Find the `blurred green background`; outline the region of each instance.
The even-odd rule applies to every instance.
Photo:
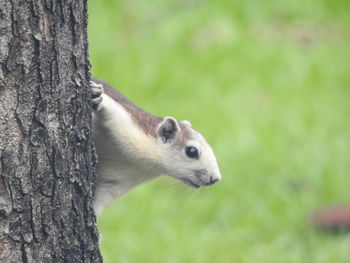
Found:
[[[132,0],[89,0],[89,45],[93,74],[115,86],[140,107],[159,116],[171,115],[180,120],[187,119],[207,138],[216,152],[224,180],[212,187],[197,191],[166,178],[136,188],[105,211],[98,223],[103,238],[101,247],[105,262],[179,262],[200,263],[207,262],[272,263],[305,262],[310,263],[349,262],[350,235],[328,235],[311,229],[308,223],[308,216],[315,209],[331,203],[349,202],[350,165],[350,0],[298,0],[292,1],[244,0],[154,0],[150,1]]]

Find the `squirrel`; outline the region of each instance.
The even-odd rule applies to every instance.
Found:
[[[98,157],[96,187],[94,202],[95,215],[99,217],[103,210],[114,200],[120,197],[136,186],[151,180],[160,175],[168,175],[194,188],[211,185],[222,179],[217,161],[212,149],[201,134],[193,129],[189,121],[178,121],[172,117],[160,118],[146,112],[135,105],[119,92],[103,81],[93,78],[90,82],[93,112],[92,122],[94,141]]]

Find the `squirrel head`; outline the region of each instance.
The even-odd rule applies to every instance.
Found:
[[[222,179],[215,156],[212,149],[201,134],[193,129],[189,121],[178,122],[174,117],[165,117],[158,126],[156,131],[157,143],[159,146],[159,152],[161,160],[161,166],[166,174],[179,180],[192,187],[196,188],[203,186],[211,185]]]

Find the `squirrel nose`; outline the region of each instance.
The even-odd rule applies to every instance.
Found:
[[[209,185],[213,185],[215,183],[221,180],[221,174],[219,170],[220,169],[216,169],[212,175],[210,176],[209,181]]]
[[[218,177],[212,176],[211,175],[209,185],[212,185],[220,180]]]
[[[214,178],[212,175],[210,178],[210,183],[213,184],[217,182],[218,181],[220,180],[218,178]]]

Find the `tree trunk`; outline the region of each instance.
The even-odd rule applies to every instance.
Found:
[[[86,0],[0,0],[0,262],[102,262],[98,247],[98,236],[92,204],[96,157],[92,142],[90,92],[88,85],[89,75],[89,65],[87,43],[87,13]]]

